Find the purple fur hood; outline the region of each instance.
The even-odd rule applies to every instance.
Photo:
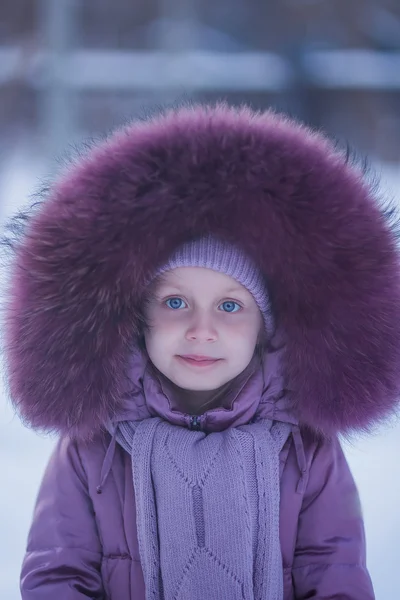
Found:
[[[129,365],[141,326],[141,299],[147,277],[183,242],[208,233],[239,244],[257,262],[266,279],[282,348],[282,365],[287,401],[298,422],[326,435],[367,428],[394,413],[400,393],[400,265],[392,215],[381,207],[378,195],[359,170],[322,135],[273,112],[255,113],[248,108],[234,109],[223,105],[177,108],[121,129],[74,161],[50,187],[13,242],[13,259],[5,314],[5,359],[11,398],[25,422],[35,428],[89,438],[122,411],[129,379]]]

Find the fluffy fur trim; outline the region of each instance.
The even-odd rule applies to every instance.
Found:
[[[58,178],[30,217],[16,244],[5,316],[5,358],[11,396],[24,420],[36,428],[88,437],[118,412],[127,380],[127,367],[140,325],[140,301],[146,277],[181,243],[208,232],[238,244],[256,261],[266,278],[284,352],[283,369],[290,402],[301,423],[327,434],[369,427],[395,410],[400,388],[400,279],[399,256],[392,224],[362,173],[322,135],[273,112],[255,113],[248,108],[237,109],[224,105],[184,107],[129,125],[87,151]]]

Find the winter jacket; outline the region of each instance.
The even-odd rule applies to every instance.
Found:
[[[189,416],[177,411],[149,370],[144,354],[140,352],[143,290],[149,276],[181,242],[209,233],[240,245],[257,263],[266,278],[277,326],[274,344],[266,353],[256,394],[251,384],[239,392],[228,408],[213,409],[204,415],[204,427],[226,428],[264,416],[292,424],[292,432],[281,453],[280,535],[284,570],[284,599],[328,598],[371,600],[374,596],[367,568],[362,512],[356,488],[338,440],[338,434],[369,428],[395,411],[400,388],[400,269],[393,224],[359,170],[322,136],[271,112],[260,114],[224,106],[182,108],[123,129],[82,156],[62,174],[20,228],[15,225],[14,254],[5,324],[5,354],[11,396],[24,420],[36,429],[59,432],[60,440],[49,463],[40,489],[20,579],[23,600],[77,600],[81,598],[145,600],[135,521],[135,499],[130,458],[107,432],[110,421],[149,418],[158,415],[180,426],[189,426]]]

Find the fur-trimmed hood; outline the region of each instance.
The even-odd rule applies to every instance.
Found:
[[[65,170],[29,219],[16,243],[5,312],[5,361],[11,397],[25,421],[36,428],[88,437],[119,413],[128,378],[128,366],[140,327],[140,301],[147,276],[181,243],[207,233],[238,244],[256,261],[266,279],[283,351],[282,365],[287,398],[300,423],[327,434],[367,428],[394,412],[400,391],[400,265],[393,225],[363,175],[324,137],[274,112],[256,113],[247,108],[236,109],[223,105],[180,108],[126,127],[92,148]]]

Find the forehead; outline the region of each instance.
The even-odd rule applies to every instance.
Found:
[[[213,270],[208,268],[198,267],[179,267],[166,272],[161,276],[157,282],[156,287],[159,291],[166,288],[173,288],[178,290],[202,291],[229,292],[233,292],[249,294],[248,290],[233,278],[228,275]]]

